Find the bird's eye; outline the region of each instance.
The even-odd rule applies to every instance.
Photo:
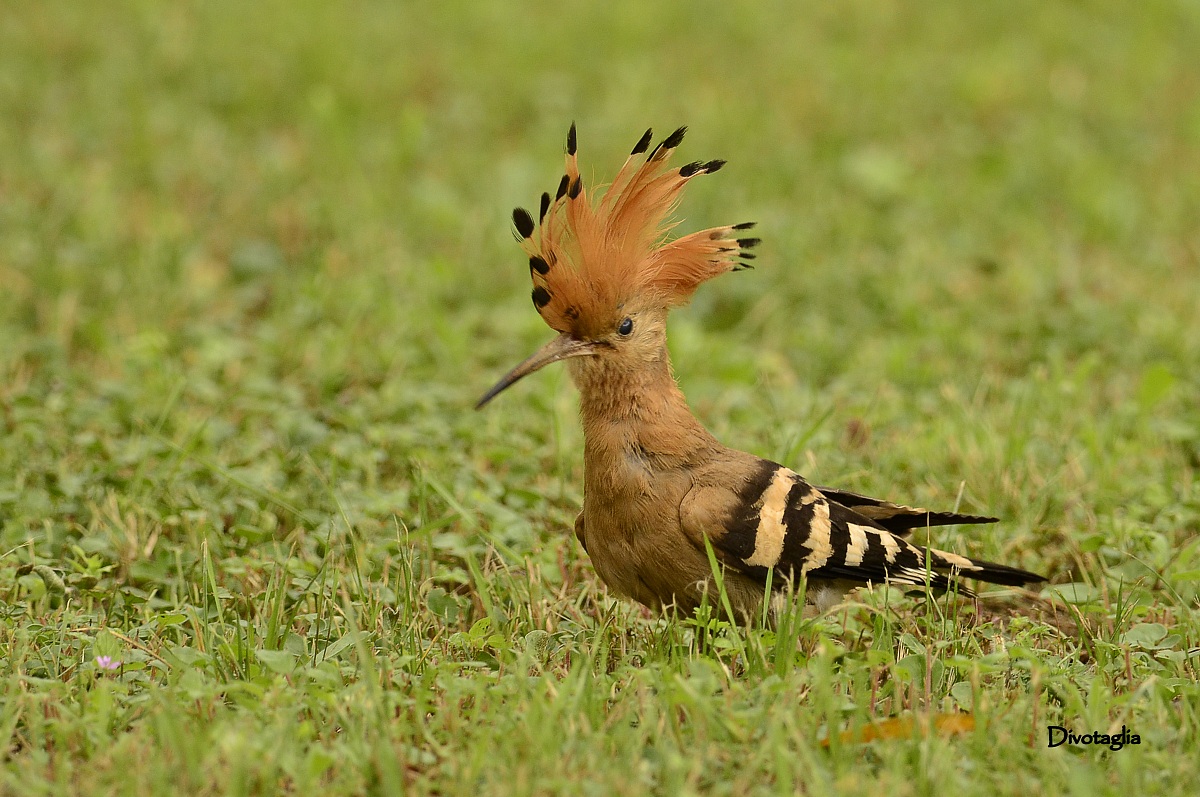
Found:
[[[633,331],[633,320],[627,316],[620,324],[617,330],[620,335],[627,336]]]

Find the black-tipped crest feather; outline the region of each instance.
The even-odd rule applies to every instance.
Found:
[[[512,217],[516,229],[523,239],[527,239],[531,237],[535,227],[533,219],[529,212],[523,208],[518,207],[514,209]]]
[[[630,154],[631,157],[645,152],[648,148],[652,140],[652,128],[646,130],[646,131],[635,145]]]

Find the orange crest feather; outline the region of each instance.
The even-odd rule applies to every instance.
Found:
[[[749,229],[753,223],[712,228],[669,241],[665,239],[673,224],[667,222],[690,178],[717,171],[725,161],[694,162],[678,168],[668,167],[670,156],[682,140],[687,128],[681,127],[657,145],[640,165],[634,161],[650,147],[652,131],[645,132],[616,177],[594,204],[578,170],[575,125],[567,136],[566,168],[555,197],[543,193],[538,222],[523,208],[516,208],[512,218],[530,261],[534,305],[549,327],[584,338],[608,331],[629,301],[669,308],[687,301],[701,283],[726,272],[748,267],[753,255],[746,251],[759,242],[753,238],[736,238],[738,231]]]

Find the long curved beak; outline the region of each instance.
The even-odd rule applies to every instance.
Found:
[[[478,402],[475,408],[480,409],[500,393],[522,378],[549,364],[569,358],[595,354],[596,345],[587,341],[581,341],[563,333],[538,349],[534,354],[514,368],[496,383]]]

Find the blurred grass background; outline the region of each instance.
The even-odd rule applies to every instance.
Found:
[[[659,661],[668,680],[709,660],[697,652],[679,662],[639,636],[661,626],[607,600],[568,531],[581,499],[581,443],[572,390],[562,373],[538,374],[477,415],[470,407],[482,391],[550,334],[529,305],[526,267],[509,235],[509,210],[555,185],[566,126],[578,122],[584,173],[606,179],[645,127],[691,126],[681,159],[728,158],[722,174],[696,183],[682,206],[683,231],[755,218],[764,241],[755,270],[714,281],[672,323],[676,371],[697,412],[725,443],[784,461],[816,481],[905,500],[999,513],[1001,526],[937,535],[940,545],[1046,572],[1097,597],[1095,625],[1117,641],[1110,674],[1099,654],[1069,677],[1112,678],[1110,708],[1152,679],[1195,680],[1194,657],[1135,673],[1119,637],[1135,622],[1172,628],[1181,656],[1197,642],[1200,421],[1200,8],[1194,2],[1104,3],[617,3],[564,8],[550,3],[8,3],[0,30],[0,553],[9,778],[69,790],[155,756],[185,756],[172,733],[199,737],[189,787],[225,790],[401,782],[422,790],[498,784],[527,767],[497,706],[462,730],[449,707],[496,676],[454,675],[465,656],[445,640],[486,620],[503,640],[543,630],[564,646],[607,646],[614,610],[633,636],[606,674],[620,682]],[[214,707],[231,705],[230,684],[293,685],[301,662],[310,680],[334,660],[332,696],[359,684],[364,665],[412,676],[444,727],[421,734],[400,722],[353,753],[315,731],[306,737],[267,702],[221,720],[243,730],[245,751],[220,746]],[[643,759],[639,769],[604,775],[585,755],[576,775],[615,788],[736,784],[790,790],[737,761],[752,754],[726,739],[727,761],[691,726],[673,733],[709,752]],[[1195,689],[1162,698],[1191,705],[1140,770],[1014,744],[1035,781],[1133,787],[1155,772],[1169,786],[1180,749],[1195,750]],[[968,756],[979,773],[1008,766],[991,741],[922,753],[927,779],[910,781],[904,750],[880,753],[879,782],[933,789],[940,764]],[[811,750],[796,759],[847,791],[863,791],[852,750],[827,760]],[[100,628],[122,634],[120,679],[87,680]],[[1080,658],[1070,635],[1029,641],[1034,669]],[[791,750],[832,715],[815,713],[774,740]],[[1068,712],[1007,681],[995,698]],[[766,712],[776,698],[737,678],[725,686]],[[130,787],[148,790],[176,769],[151,766]],[[588,703],[599,726],[654,700],[629,709]],[[535,574],[521,591],[495,574],[516,566]],[[338,723],[312,705],[300,713],[317,729]],[[456,737],[492,752],[464,764]],[[254,746],[264,727],[278,728],[279,750]],[[1136,582],[1136,611],[1108,599]],[[567,711],[550,697],[528,698],[530,710]],[[66,580],[61,591],[29,567],[49,568]],[[571,741],[604,749],[591,731],[575,729]],[[96,714],[97,683],[116,708]]]

